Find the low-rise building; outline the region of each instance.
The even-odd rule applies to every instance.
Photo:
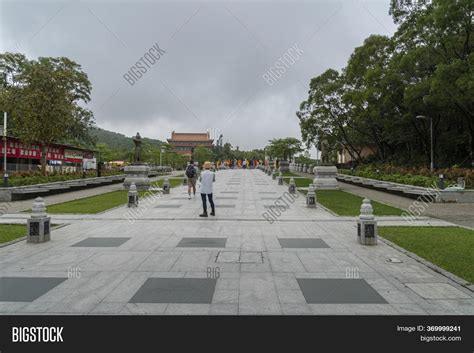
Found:
[[[184,155],[191,156],[192,154],[192,149],[197,147],[202,146],[212,149],[214,140],[210,138],[209,132],[201,133],[178,133],[173,131],[170,139],[167,139],[168,143],[172,146],[177,153]]]
[[[93,150],[62,144],[52,144],[46,147],[46,158],[48,171],[74,172],[78,172],[82,170],[84,165],[91,166],[91,160],[94,160],[94,152]],[[41,153],[42,145],[39,143],[34,143],[28,144],[23,142],[19,139],[8,135],[7,140],[7,170],[10,172],[36,171],[40,170],[41,160]],[[0,169],[3,173],[3,160],[5,153],[3,137],[0,141]]]

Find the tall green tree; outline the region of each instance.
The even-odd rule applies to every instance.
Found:
[[[87,104],[90,100],[91,86],[86,73],[82,71],[81,66],[69,59],[64,57],[57,58],[41,57],[36,60],[27,60],[23,54],[4,53],[0,55],[0,73],[2,77],[0,99],[2,110],[9,112],[13,122],[13,133],[27,143],[42,143],[41,158],[42,172],[46,174],[46,146],[56,142],[65,141],[85,141],[88,137],[89,128],[93,125],[93,113],[80,104]]]
[[[278,159],[288,160],[292,158],[296,153],[303,151],[301,144],[301,140],[300,142],[297,138],[289,137],[287,138],[279,139],[275,139],[269,140],[270,144],[267,146],[266,150],[269,155],[274,158],[280,158]]]

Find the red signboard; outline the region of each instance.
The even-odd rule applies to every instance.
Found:
[[[81,163],[86,153],[86,157],[90,154],[82,150],[58,145],[54,145],[46,148],[46,159],[49,161],[59,161],[73,163]],[[30,159],[34,159],[39,160],[41,157],[41,144],[26,144],[17,139],[9,138],[7,142],[7,157]],[[1,151],[0,155],[4,156],[4,145],[2,140],[0,151]]]

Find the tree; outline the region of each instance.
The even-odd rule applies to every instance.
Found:
[[[281,139],[275,139],[269,140],[270,144],[266,148],[267,153],[272,157],[287,160],[291,159],[296,153],[303,151],[303,148],[301,147],[301,143],[298,139],[291,137]]]
[[[418,115],[425,115],[433,119],[435,156],[438,166],[449,166],[456,164],[474,165],[474,57],[472,49],[474,45],[473,29],[474,5],[473,0],[418,0],[392,0],[390,10],[395,22],[400,26],[392,37],[373,35],[364,41],[363,45],[355,49],[346,66],[341,72],[330,69],[311,80],[308,98],[302,102],[296,114],[299,119],[303,140],[307,147],[320,144],[320,137],[323,133],[331,148],[344,149],[358,162],[364,161],[361,154],[364,147],[375,147],[376,153],[372,158],[379,162],[416,165],[429,164],[431,139],[428,120],[414,119]]]
[[[213,156],[212,152],[208,147],[204,146],[197,146],[194,151],[194,161],[200,162],[199,163],[200,168],[201,167],[205,161],[211,161],[213,160]]]
[[[86,74],[82,71],[80,65],[65,57],[55,58],[40,57],[37,61],[28,59],[22,54],[5,53],[0,55],[0,68],[2,76],[2,90],[0,94],[0,103],[5,111],[9,112],[13,122],[13,133],[27,143],[39,142],[42,146],[41,155],[42,172],[46,175],[46,147],[54,142],[59,142],[64,140],[73,141],[83,141],[87,139],[89,129],[93,124],[93,113],[79,104],[90,102],[91,85]]]

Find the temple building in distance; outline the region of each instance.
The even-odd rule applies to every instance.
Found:
[[[192,152],[192,148],[195,148],[199,146],[204,146],[210,149],[213,147],[213,142],[214,140],[210,138],[210,132],[200,133],[178,133],[172,130],[171,138],[167,140],[169,144],[173,146],[175,151],[180,154],[188,156],[191,156]]]

